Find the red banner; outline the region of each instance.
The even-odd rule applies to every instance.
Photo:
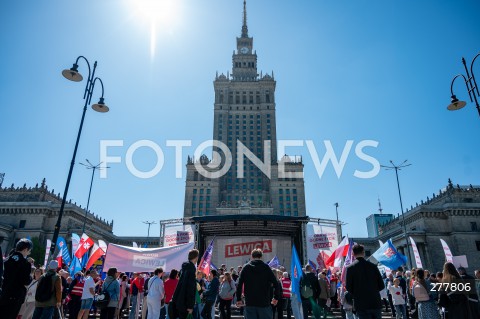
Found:
[[[253,249],[260,248],[265,253],[272,252],[272,240],[266,240],[264,241],[259,241],[243,243],[228,245],[225,246],[225,258],[240,256],[250,255]]]

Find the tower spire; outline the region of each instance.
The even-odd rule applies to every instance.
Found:
[[[382,215],[383,211],[381,204],[379,196],[378,199],[378,203],[380,215],[381,213]]]
[[[244,6],[243,11],[243,19],[242,32],[241,37],[243,38],[247,38],[248,36],[247,18],[246,5],[246,0],[244,0],[243,5]]]

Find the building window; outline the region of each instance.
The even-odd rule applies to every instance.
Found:
[[[19,225],[19,227],[20,229],[25,228],[26,224],[26,220],[20,220]]]
[[[471,225],[471,231],[478,231],[478,227],[476,222],[472,222],[470,223]]]
[[[196,203],[192,203],[192,209],[195,209],[196,207]]]
[[[197,194],[197,189],[193,189],[193,194]]]
[[[196,201],[196,197],[195,194],[192,198],[193,201]]]
[[[200,194],[203,194],[204,193],[204,189],[200,189]]]
[[[283,189],[279,189],[279,194],[283,194]]]
[[[480,251],[480,241],[476,241],[477,252],[478,251]]]
[[[204,197],[202,196],[200,196],[199,199],[201,201],[203,201]]]

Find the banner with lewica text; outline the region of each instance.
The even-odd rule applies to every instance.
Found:
[[[194,242],[194,229],[195,225],[172,224],[174,225],[165,225],[165,231],[163,241],[163,247],[167,247],[184,244]]]
[[[307,224],[307,259],[312,261],[318,266],[322,267],[325,261],[335,250],[338,246],[337,235],[337,230],[335,225],[329,225]]]
[[[105,257],[104,270],[114,267],[120,272],[153,272],[156,268],[161,267],[166,273],[173,269],[180,270],[183,262],[187,261],[189,249],[190,250],[194,248],[194,242],[170,247],[152,248],[137,248],[113,244],[108,245],[107,253]]]

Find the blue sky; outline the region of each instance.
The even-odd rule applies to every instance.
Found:
[[[105,98],[111,112],[104,114],[88,110],[77,156],[77,163],[86,158],[99,163],[100,140],[124,140],[124,146],[110,149],[110,155],[122,156],[122,163],[110,165],[107,179],[95,179],[90,209],[108,220],[115,219],[114,233],[120,235],[146,235],[147,227],[142,221],[182,217],[185,179],[175,179],[174,149],[166,146],[166,139],[191,139],[193,147],[212,137],[213,117],[213,80],[217,71],[226,73],[231,67],[231,56],[241,29],[242,0],[160,1],[159,10],[139,10],[139,1],[56,1],[4,1],[0,2],[0,120],[0,172],[6,172],[4,185],[33,186],[45,177],[50,188],[63,192],[82,110],[84,84],[67,81],[61,75],[62,69],[70,67],[79,54],[98,62],[97,74],[105,83]],[[339,157],[347,140],[376,140],[380,145],[364,150],[381,163],[409,161],[413,165],[402,171],[400,177],[404,206],[409,207],[445,187],[449,177],[456,184],[479,184],[480,156],[478,145],[480,119],[472,102],[456,113],[445,110],[450,98],[450,84],[454,75],[463,71],[462,55],[470,62],[480,50],[479,1],[338,1],[316,0],[295,1],[251,0],[247,2],[249,32],[258,55],[258,68],[264,72],[275,71],[278,139],[314,140],[321,159],[325,151],[323,140],[330,140]],[[339,179],[330,163],[320,179],[305,146],[288,148],[288,154],[304,156],[307,214],[312,217],[335,218],[334,202],[339,202],[340,218],[347,223],[343,232],[353,236],[366,236],[365,218],[378,210],[377,198],[381,199],[384,212],[397,214],[400,210],[394,172],[384,171],[371,180],[353,177],[354,170],[369,170],[371,166],[351,153]],[[126,151],[131,144],[142,139],[155,141],[165,153],[165,165],[158,175],[149,179],[140,179],[130,174],[125,165]],[[68,197],[85,207],[91,174],[82,165],[75,165]],[[138,169],[149,170],[155,166],[156,158],[152,150],[141,148],[132,157]],[[468,100],[465,86],[458,80],[454,89],[459,99]],[[184,149],[183,164],[195,148]],[[97,85],[92,101],[97,101],[101,89]],[[159,229],[153,225],[150,235],[159,235]],[[86,65],[81,61],[80,72],[86,73]],[[480,72],[478,62],[473,71]]]

